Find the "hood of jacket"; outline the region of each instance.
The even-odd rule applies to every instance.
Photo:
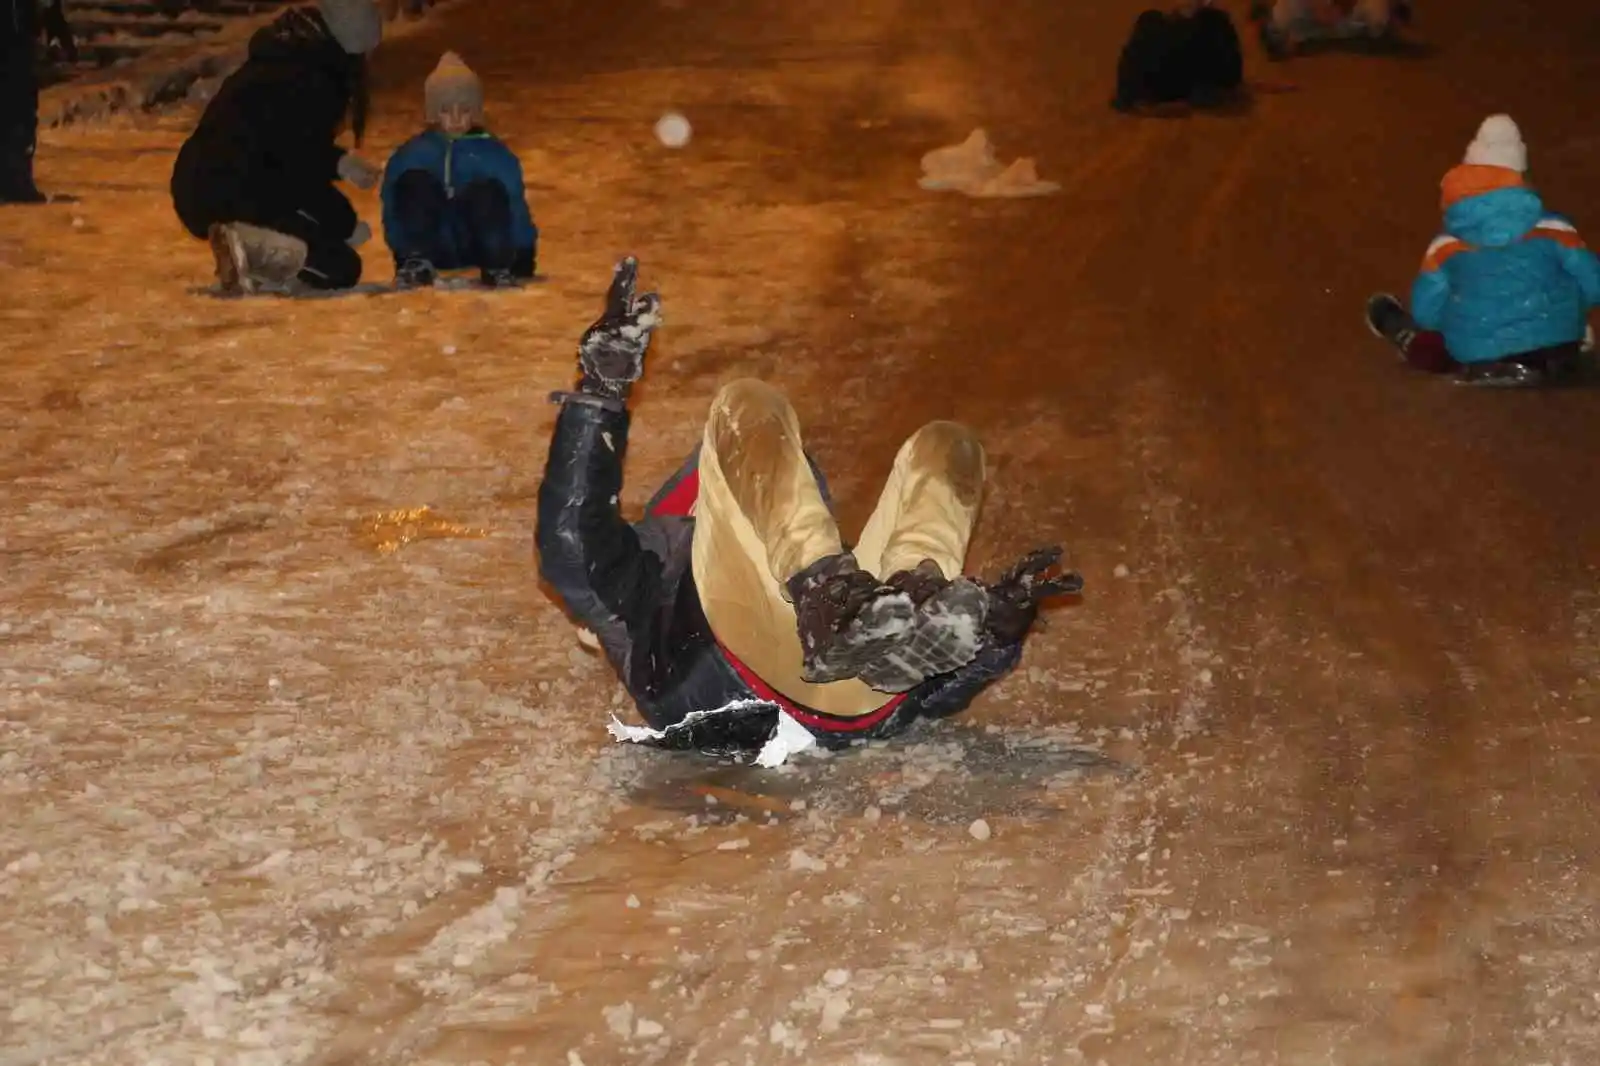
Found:
[[[1525,184],[1519,172],[1499,167],[1464,165],[1451,170],[1441,182],[1445,229],[1448,233],[1475,247],[1502,247],[1515,243],[1536,227],[1545,214],[1543,202],[1537,192]]]
[[[297,8],[289,11],[254,33],[249,41],[248,54],[251,60],[325,64],[337,67],[348,66],[350,58],[332,34],[319,12],[311,8]]]

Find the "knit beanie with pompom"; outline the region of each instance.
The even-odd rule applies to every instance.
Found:
[[[1507,114],[1496,114],[1488,117],[1482,122],[1475,138],[1467,148],[1464,163],[1470,165],[1495,166],[1522,173],[1527,171],[1527,149],[1517,125]]]
[[[443,111],[459,106],[470,112],[476,120],[481,120],[484,106],[484,90],[480,79],[455,52],[446,52],[426,80],[424,86],[426,118],[434,123]]]

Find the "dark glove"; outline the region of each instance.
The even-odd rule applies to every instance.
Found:
[[[78,62],[78,52],[73,34],[64,14],[62,0],[55,0],[42,11],[42,23],[46,46],[57,46],[66,60],[73,63]]]
[[[1023,638],[1034,623],[1041,601],[1058,596],[1079,594],[1083,588],[1083,579],[1078,573],[1069,571],[1046,577],[1062,556],[1063,550],[1058,545],[1031,551],[988,587],[989,601],[986,629],[995,643],[1003,645],[1015,643]]]
[[[638,261],[628,256],[617,264],[608,294],[605,312],[583,335],[579,345],[580,389],[583,393],[616,401],[625,400],[633,383],[642,376],[644,359],[655,329],[660,323],[660,299],[654,292],[636,296]]]

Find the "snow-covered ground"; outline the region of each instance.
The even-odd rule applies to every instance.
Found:
[[[505,973],[507,945],[536,943],[595,905],[571,871],[602,840],[629,840],[658,866],[667,850],[710,851],[706,873],[759,858],[799,885],[849,863],[847,840],[799,798],[726,821],[699,791],[688,814],[629,800],[629,789],[672,760],[612,745],[603,727],[621,692],[538,587],[531,554],[532,503],[552,414],[544,395],[570,382],[575,337],[594,315],[615,255],[637,252],[668,313],[631,459],[633,503],[689,449],[716,381],[752,371],[799,387],[825,369],[800,364],[840,237],[874,209],[847,199],[772,196],[748,180],[747,127],[772,105],[845,90],[863,66],[836,40],[836,58],[804,70],[642,70],[531,92],[491,81],[494,124],[520,148],[543,235],[543,284],[521,292],[225,302],[204,295],[209,257],[174,221],[164,185],[190,112],[47,133],[40,151],[40,183],[82,203],[6,213],[0,237],[6,280],[3,458],[0,787],[8,813],[0,827],[0,1064],[326,1062],[371,1046],[399,1062],[457,1028],[537,1021],[541,1004],[594,992],[551,975],[584,964],[573,955]],[[693,959],[704,947],[638,926],[690,920],[721,897],[696,890],[669,901],[632,872],[619,871],[610,913],[575,937],[641,936],[632,952]],[[620,984],[601,1012],[556,1012],[574,1057],[666,1039],[662,986]],[[869,268],[913,321],[940,298],[908,261]],[[695,148],[674,155],[650,139],[655,100],[671,100],[703,122]],[[824,966],[812,1006],[834,1034],[866,977]],[[368,152],[378,156],[408,135],[416,100],[385,98]],[[804,1041],[804,1018],[775,1008],[744,1026],[779,1045]],[[906,69],[907,96],[937,92],[950,71]],[[846,915],[864,899],[845,876],[824,905]],[[960,756],[944,744],[923,754],[929,776]],[[871,821],[895,819],[894,796],[872,793]],[[778,847],[771,826],[798,815],[802,829]],[[539,1036],[534,1061],[561,1061],[566,1051]],[[977,811],[947,835],[972,848]],[[375,245],[367,269],[381,280],[391,267]],[[920,197],[907,179],[900,212]],[[977,970],[970,949],[949,964]]]
[[[1524,413],[1414,389],[1337,332],[1394,245],[1413,255],[1396,217],[1428,210],[1436,144],[1301,170],[1301,155],[1344,134],[1338,109],[1296,114],[1322,76],[1362,107],[1401,84],[1426,98],[1425,68],[1295,67],[1309,87],[1240,122],[1123,124],[1102,106],[1115,43],[1134,11],[1024,5],[1011,23],[966,0],[624,4],[626,11],[557,0],[548,20],[509,29],[489,5],[465,5],[391,53],[367,151],[378,158],[413,131],[421,78],[443,47],[459,47],[488,80],[492,123],[521,153],[543,237],[542,283],[522,291],[221,302],[203,294],[211,261],[172,218],[165,183],[187,114],[47,132],[38,177],[83,201],[0,216],[0,1066],[448,1064],[1235,1064],[1589,1063],[1600,1044],[1593,848],[1594,595],[1566,592],[1585,528],[1538,481],[1581,443],[1573,396],[1549,399],[1538,435],[1504,444]],[[863,519],[900,440],[924,418],[958,415],[981,429],[995,475],[973,556],[985,573],[1038,543],[1062,537],[1089,581],[1085,604],[1052,615],[1019,669],[962,718],[882,746],[764,772],[630,749],[606,735],[621,691],[536,582],[532,509],[553,408],[617,256],[631,251],[667,316],[637,408],[624,507],[637,507],[691,447],[718,383],[756,373],[791,392],[851,526]],[[996,204],[917,190],[919,156],[984,125],[1005,158],[1036,154],[1060,197]],[[1290,229],[1252,213],[1266,185],[1343,204],[1395,167],[1428,176],[1367,230],[1340,206]],[[1279,254],[1305,239],[1344,303],[1311,301]],[[1355,371],[1282,373],[1284,347],[1312,335]],[[650,128],[670,108],[696,124],[688,149],[663,149]],[[1585,143],[1551,131],[1544,142],[1576,192]],[[1061,66],[1052,45],[1065,26],[1082,62]],[[391,271],[377,242],[363,250],[371,280]],[[1515,533],[1543,553],[1496,552]]]

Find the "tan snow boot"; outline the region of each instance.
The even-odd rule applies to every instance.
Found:
[[[298,275],[305,267],[309,252],[304,240],[247,223],[230,223],[212,226],[209,235],[216,266],[218,287],[223,294],[233,295],[292,291]]]
[[[238,264],[243,261],[243,251],[235,248],[236,242],[228,226],[214,222],[208,229],[208,241],[214,260],[216,287],[220,294],[231,296],[243,295],[243,289]]]

